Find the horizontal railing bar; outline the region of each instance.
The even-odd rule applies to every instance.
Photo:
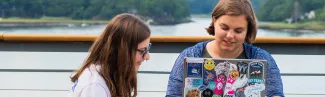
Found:
[[[68,69],[64,70],[60,69],[0,69],[0,72],[72,72],[75,70]],[[281,76],[325,76],[325,73],[281,73]],[[168,71],[138,71],[138,73],[147,74],[170,74],[170,72]]]
[[[0,91],[3,90],[7,90],[7,91],[11,90],[22,91],[68,91],[70,90],[56,89],[0,89]],[[167,92],[165,91],[137,91],[140,92]]]
[[[325,74],[323,73],[281,73],[281,76],[325,76]]]
[[[57,41],[64,42],[92,42],[98,37],[95,35],[76,35],[56,34],[1,34],[0,32],[0,41],[15,41],[44,42],[59,42]],[[290,43],[297,44],[295,43],[302,44],[325,44],[325,38],[310,38],[290,37],[257,37],[254,43]],[[198,42],[215,39],[214,38],[213,36],[212,36],[151,36],[151,41],[154,42]]]
[[[0,89],[0,91],[10,91],[14,90],[21,91],[70,91],[68,90],[64,90],[50,89]],[[309,93],[283,93],[286,95],[325,95],[324,93],[317,93],[313,94]],[[137,91],[140,92],[163,92],[163,93],[167,91]]]
[[[75,70],[71,70],[65,69],[67,70],[57,69],[0,69],[0,72],[72,72]],[[153,74],[170,74],[170,72],[164,71],[138,71],[138,73],[142,73]]]
[[[0,41],[3,40],[4,40],[3,37],[4,34],[2,33],[0,33]]]
[[[69,90],[64,90],[50,89],[0,89],[0,91],[3,90],[8,90],[6,91],[10,90],[23,91],[67,91]]]
[[[75,70],[68,70],[54,69],[0,69],[0,72],[72,72]]]
[[[8,42],[1,42],[0,40],[0,51],[3,52],[88,52],[92,44],[92,42],[41,42],[12,42],[14,41]],[[261,44],[254,44],[254,45],[263,49],[267,51],[271,54],[276,54],[295,55],[325,55],[325,45],[323,44],[288,44],[267,43],[263,43]],[[150,51],[150,53],[180,53],[185,49],[196,44],[197,43],[191,42],[152,42],[153,45]]]
[[[285,95],[325,95],[325,94],[310,94],[298,93],[285,93]]]

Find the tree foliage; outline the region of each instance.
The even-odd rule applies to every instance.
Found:
[[[260,6],[260,11],[259,9],[258,16],[259,20],[266,21],[284,21],[285,19],[295,17],[296,14],[297,16],[296,17],[304,16],[306,12],[307,14],[311,11],[316,11],[316,17],[320,17],[315,19],[320,20],[322,20],[320,18],[325,16],[322,16],[324,13],[323,9],[325,9],[325,0],[265,0]]]
[[[187,18],[190,14],[188,9],[188,3],[184,0],[0,0],[0,13],[1,17],[19,17],[38,18],[43,16],[64,17],[69,17],[75,19],[110,19],[116,15],[122,13],[132,13],[141,15],[145,15],[155,20],[175,20],[180,21]]]

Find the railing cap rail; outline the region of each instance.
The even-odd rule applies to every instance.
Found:
[[[4,34],[0,33],[0,40],[3,41],[13,41],[32,42],[90,42],[94,41],[97,37],[96,35],[76,35],[56,34]],[[325,38],[304,38],[284,37],[257,37],[254,43],[287,43],[291,44],[295,43],[302,44],[325,44]],[[208,40],[212,40],[215,38],[212,36],[151,36],[151,41],[154,42],[199,42]]]
[[[3,35],[4,34],[0,33],[0,40],[3,40]]]

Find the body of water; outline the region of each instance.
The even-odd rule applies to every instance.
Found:
[[[14,33],[33,34],[72,34],[93,35],[97,35],[103,31],[106,25],[100,25],[82,26],[84,27],[79,26],[69,25],[70,26],[52,27],[8,27],[4,28],[4,27],[0,28],[0,33]],[[192,18],[193,22],[174,25],[162,25],[164,26],[158,25],[160,26],[154,25],[150,25],[150,27],[152,31],[152,35],[155,36],[206,36],[208,35],[206,31],[205,30],[209,25],[212,19],[208,18]],[[319,31],[301,30],[299,31],[286,29],[284,30],[274,30],[258,29],[258,31],[257,36],[278,37],[325,37],[325,31]]]

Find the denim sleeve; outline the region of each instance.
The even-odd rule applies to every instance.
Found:
[[[184,59],[186,55],[183,51],[178,57],[175,62],[170,74],[168,84],[166,95],[166,97],[181,97],[182,95],[183,78],[184,65],[183,65],[184,63]]]
[[[263,59],[267,60],[267,66],[266,83],[266,93],[267,97],[278,96],[284,97],[283,90],[282,77],[281,79],[280,71],[275,61],[271,55],[267,52],[263,50],[261,52],[257,54],[258,59]]]

